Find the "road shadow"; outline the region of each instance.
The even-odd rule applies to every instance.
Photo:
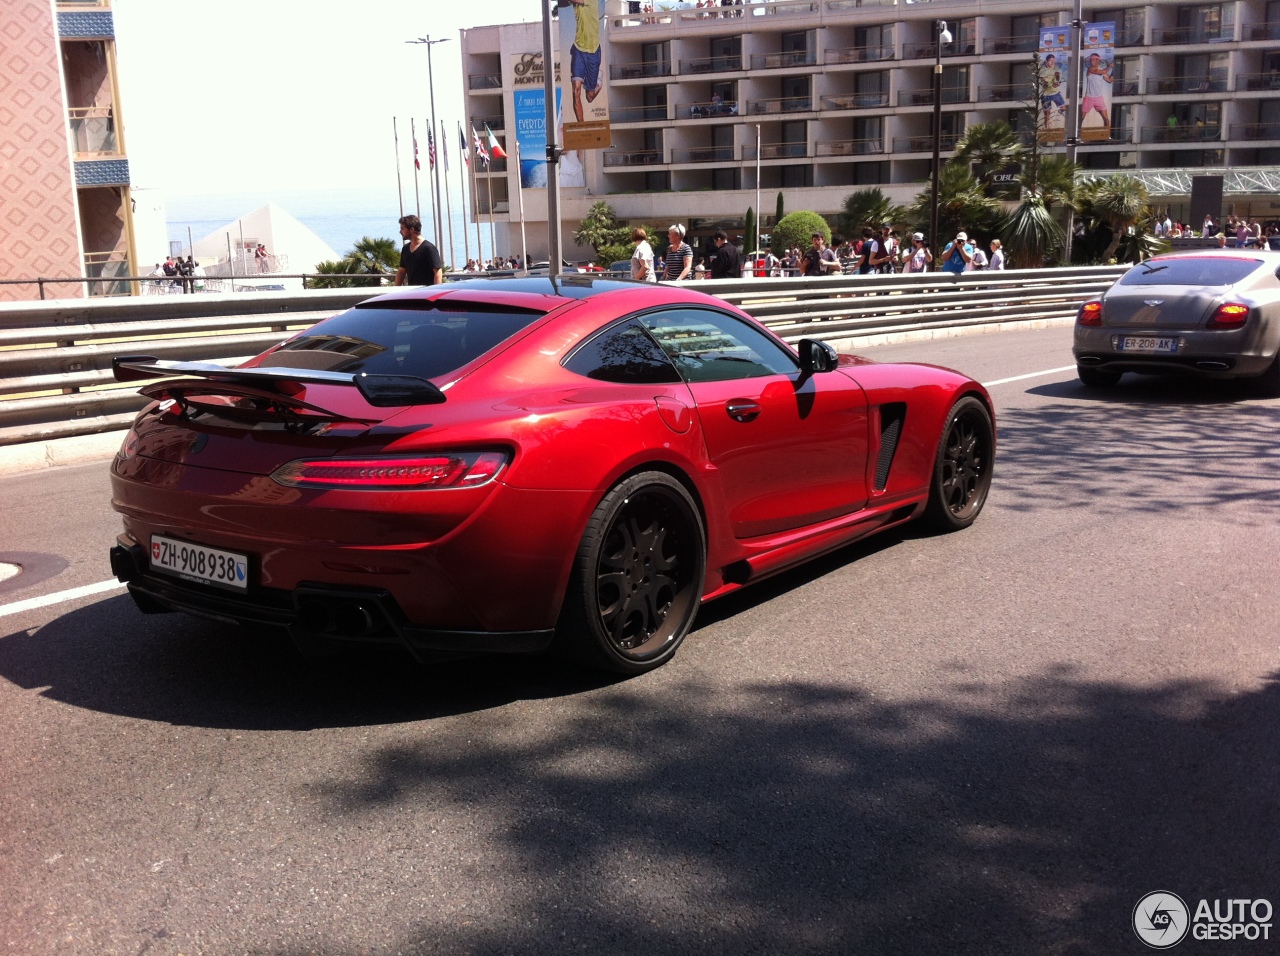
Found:
[[[359,948],[367,954],[612,952],[658,954],[1114,954],[1147,952],[1129,922],[1138,899],[1155,889],[1179,893],[1194,909],[1199,899],[1273,897],[1280,856],[1280,688],[1273,675],[1260,690],[1235,696],[1207,684],[1185,682],[1143,687],[1085,680],[1063,668],[995,688],[964,675],[929,698],[889,704],[858,688],[799,681],[725,689],[690,683],[605,689],[577,718],[560,719],[536,740],[471,737],[463,748],[426,740],[386,746],[316,787],[331,812],[364,830],[464,806],[485,847],[466,867],[473,880],[441,906]],[[295,948],[252,948],[260,955],[345,954],[354,942],[333,929]],[[1187,938],[1180,952],[1240,951]]]

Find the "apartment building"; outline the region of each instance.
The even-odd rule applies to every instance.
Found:
[[[110,0],[5,0],[0,26],[0,224],[0,279],[16,279],[126,276],[136,274],[129,169],[125,148],[115,56],[114,26]],[[59,283],[45,286],[49,299],[130,292],[129,282]],[[0,284],[0,299],[33,299],[35,286]]]
[[[592,202],[604,197],[628,222],[689,222],[696,232],[740,224],[748,206],[762,206],[767,225],[779,190],[788,207],[834,214],[851,191],[876,185],[897,202],[909,202],[931,176],[937,22],[944,19],[954,40],[942,45],[941,146],[944,160],[968,125],[1003,121],[1032,136],[1035,124],[1031,68],[1042,27],[1070,23],[1071,5],[1063,0],[768,0],[736,6],[609,0],[603,40],[611,109],[612,147],[586,153],[584,187],[564,190],[566,237]],[[1187,210],[1193,174],[1224,173],[1224,210],[1274,220],[1280,213],[1280,0],[1229,0],[1213,3],[1166,0],[1129,5],[1085,0],[1084,20],[1116,23],[1111,137],[1081,144],[1077,159],[1087,171],[1127,171],[1139,176],[1175,216]],[[462,31],[467,114],[502,135],[512,116],[512,57],[541,50],[540,27],[529,23]],[[511,221],[519,178],[514,169],[491,170],[496,221]],[[523,190],[529,236],[545,236],[545,190]]]

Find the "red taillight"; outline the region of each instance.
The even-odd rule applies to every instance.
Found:
[[[1209,320],[1207,327],[1211,329],[1224,329],[1239,328],[1245,324],[1250,310],[1249,306],[1241,304],[1225,303],[1218,307]]]
[[[504,452],[485,451],[397,457],[378,457],[343,459],[297,460],[281,466],[271,477],[276,481],[287,486],[336,488],[362,490],[467,488],[481,485],[493,479],[508,461]]]
[[[1102,303],[1098,300],[1093,300],[1083,304],[1080,309],[1077,320],[1078,324],[1086,326],[1101,326],[1102,322]]]

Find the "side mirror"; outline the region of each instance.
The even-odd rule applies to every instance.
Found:
[[[832,346],[825,342],[809,339],[802,339],[798,344],[801,367],[805,374],[811,374],[832,371],[838,366],[838,354]]]

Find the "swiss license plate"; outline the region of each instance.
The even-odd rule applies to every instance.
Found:
[[[1180,340],[1176,337],[1124,336],[1119,339],[1118,350],[1133,352],[1169,353],[1177,353]]]
[[[246,591],[248,583],[248,561],[246,555],[209,547],[154,534],[151,539],[151,567],[155,570],[185,579],[240,591]]]

